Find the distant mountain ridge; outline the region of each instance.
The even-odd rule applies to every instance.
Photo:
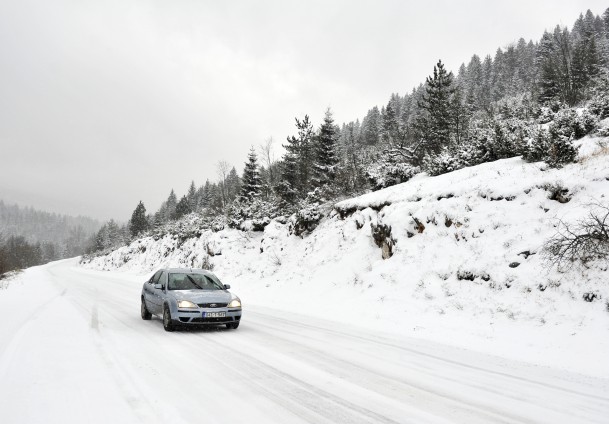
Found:
[[[23,236],[28,242],[39,243],[64,243],[71,238],[78,237],[86,238],[92,235],[101,227],[101,223],[93,218],[81,216],[76,217],[38,210],[31,207],[22,207],[18,205],[6,203],[0,199],[0,233],[3,237],[18,236]]]

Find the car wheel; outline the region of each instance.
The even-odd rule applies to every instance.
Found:
[[[152,315],[148,310],[146,306],[144,298],[142,298],[141,301],[141,318],[144,320],[150,320],[152,316]]]
[[[226,324],[227,329],[237,329],[239,326],[239,322],[235,322],[237,323],[232,323]]]
[[[175,329],[172,321],[170,312],[168,307],[166,306],[165,306],[163,314],[163,326],[165,330],[166,331],[171,332]]]

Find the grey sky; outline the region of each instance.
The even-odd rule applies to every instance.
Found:
[[[535,40],[558,23],[570,26],[580,13],[588,9],[600,15],[608,5],[605,0],[481,1],[145,1],[112,0],[98,1],[0,0],[0,199],[57,212],[126,220],[141,199],[149,210],[156,210],[173,187],[181,197],[193,178],[199,186],[207,178],[216,179],[215,162],[226,160],[241,170],[250,146],[273,136],[279,157],[281,143],[294,131],[294,117],[308,113],[317,125],[329,105],[339,123],[362,117],[371,106],[384,104],[392,92],[406,93],[426,78],[439,57],[454,71],[474,53],[483,56],[522,37]]]

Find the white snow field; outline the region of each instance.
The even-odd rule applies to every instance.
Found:
[[[246,305],[258,305],[382,331],[425,339],[523,361],[609,378],[609,265],[606,260],[561,271],[545,267],[541,248],[546,240],[555,234],[558,219],[573,223],[588,213],[590,203],[609,203],[609,138],[587,137],[581,140],[581,162],[558,169],[547,169],[543,163],[526,163],[518,157],[467,168],[437,177],[419,176],[408,182],[337,204],[343,216],[332,210],[313,232],[301,238],[289,233],[289,225],[273,221],[261,232],[246,232],[230,229],[205,232],[199,237],[185,239],[169,235],[157,240],[144,238],[83,265],[87,268],[145,274],[163,266],[199,267],[208,256],[219,278],[230,284]],[[394,256],[384,260],[372,236],[371,225],[379,223],[390,225]],[[566,204],[549,198],[556,187],[568,188]],[[414,217],[426,227],[422,232],[417,231]],[[595,296],[592,303],[582,299],[587,292]]]
[[[515,158],[484,164],[436,177],[419,176],[406,183],[339,203],[312,233],[300,237],[290,234],[289,224],[272,221],[262,233],[233,230],[205,231],[197,238],[145,238],[82,265],[72,259],[31,269],[0,287],[0,423],[145,422],[278,423],[609,423],[609,265],[603,260],[561,271],[545,267],[541,247],[555,232],[558,219],[573,223],[588,213],[590,202],[609,203],[609,139],[588,137],[582,141],[580,162],[557,170]],[[244,316],[239,330],[202,330],[165,333],[159,319],[143,322],[139,316],[140,286],[159,266],[199,267],[209,257],[215,272],[243,300]],[[385,251],[375,243],[371,230],[380,224],[392,228],[379,242]],[[560,192],[564,203],[551,199],[556,187],[569,190]]]
[[[159,318],[144,322],[139,316],[139,295],[143,278],[124,273],[87,270],[76,266],[76,260],[67,260],[28,270],[0,290],[0,309],[3,315],[0,325],[0,423],[26,423],[354,423],[606,423],[609,416],[609,381],[604,378],[521,362],[406,336],[380,332],[320,319],[248,305],[239,330],[201,330],[166,333]],[[580,361],[594,360],[595,354],[581,355]]]

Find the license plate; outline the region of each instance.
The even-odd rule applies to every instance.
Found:
[[[206,318],[217,318],[226,317],[226,312],[203,312],[203,317]]]

